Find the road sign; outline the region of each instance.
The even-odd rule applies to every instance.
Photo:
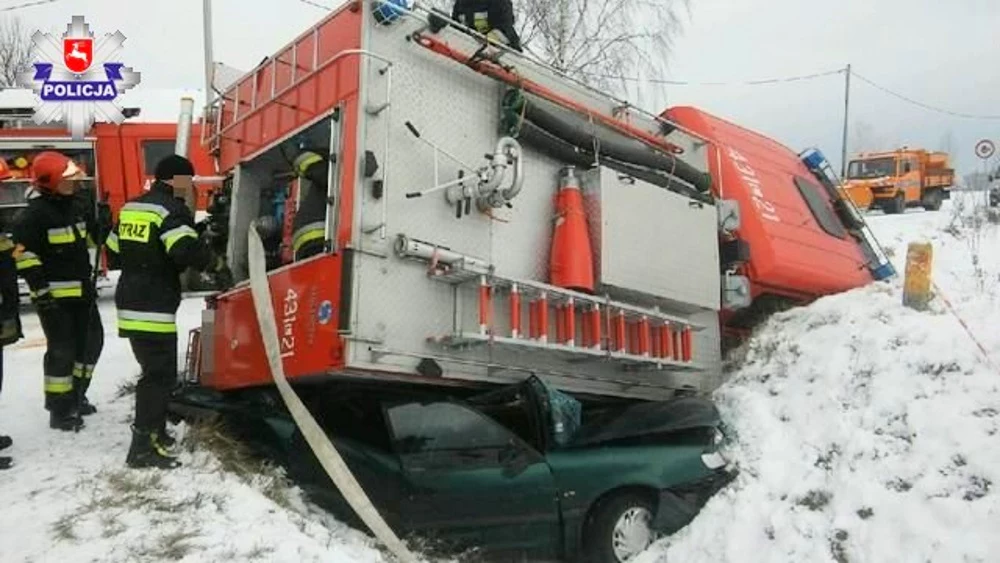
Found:
[[[985,139],[977,142],[975,149],[976,154],[980,159],[986,160],[992,157],[995,152],[995,146],[992,141]]]

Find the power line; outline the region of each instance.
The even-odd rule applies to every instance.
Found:
[[[321,9],[329,11],[333,11],[333,8],[319,3],[311,0],[299,0],[301,3],[315,7]]]
[[[31,7],[47,4],[54,3],[60,0],[34,0],[36,1],[27,2],[20,4],[8,7],[0,8],[0,12],[9,12]]]
[[[625,77],[583,72],[588,76],[613,80],[621,80],[680,86],[726,86],[759,85],[794,82],[815,79],[845,73],[844,68],[822,72],[774,78],[742,81],[730,81],[726,82],[714,81],[706,82],[671,80],[670,79],[652,78]]]
[[[971,114],[952,111],[927,104],[913,99],[882,86],[856,72],[852,72],[853,76],[873,87],[885,93],[919,107],[928,110],[952,116],[970,119],[976,119],[991,120],[1000,119],[1000,115],[991,115]]]

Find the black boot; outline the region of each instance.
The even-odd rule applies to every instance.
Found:
[[[8,436],[4,435],[0,435],[0,450],[6,449],[12,446],[13,440]]]
[[[54,410],[50,412],[50,428],[65,431],[74,431],[84,427],[84,423],[75,410],[63,411],[56,411]]]
[[[11,457],[4,456],[0,456],[0,470],[8,469],[13,465],[13,461]]]
[[[132,425],[132,440],[125,464],[132,468],[142,468],[153,467],[163,469],[171,469],[181,466],[180,462],[170,455],[157,440],[155,432],[139,429]]]
[[[154,440],[167,450],[172,450],[176,445],[176,440],[167,430],[165,422],[159,431],[154,433]]]
[[[74,388],[74,391],[80,415],[83,416],[88,416],[96,413],[97,409],[89,401],[86,396],[86,386],[78,383]]]
[[[82,396],[80,400],[80,414],[83,416],[88,416],[96,413],[97,411],[96,407],[92,405],[89,401],[86,396]]]

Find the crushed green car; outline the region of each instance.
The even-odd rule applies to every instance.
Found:
[[[353,383],[297,390],[388,524],[403,537],[417,540],[421,550],[444,554],[472,553],[490,560],[560,560],[623,563],[647,548],[658,536],[672,534],[689,523],[707,500],[736,476],[717,449],[721,438],[719,414],[713,402],[689,396],[662,402],[590,402],[560,393],[533,376],[520,384],[478,394],[455,396],[456,392]],[[283,465],[313,501],[363,531],[363,525],[337,491],[289,417],[280,415],[280,399],[262,402],[258,396],[252,408],[229,401],[227,421]],[[206,399],[189,396],[174,402],[190,406]]]

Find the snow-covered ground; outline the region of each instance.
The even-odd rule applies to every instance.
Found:
[[[77,434],[49,430],[43,403],[41,369],[45,343],[36,315],[27,311],[22,317],[27,338],[6,350],[6,373],[0,405],[0,433],[11,435],[16,444],[2,454],[14,456],[16,466],[0,473],[0,562],[39,561],[203,561],[372,562],[384,560],[371,539],[306,506],[296,491],[289,491],[281,505],[261,493],[264,483],[246,481],[221,469],[219,459],[204,451],[182,453],[184,467],[173,472],[127,470],[124,461],[129,443],[134,394],[125,394],[123,386],[135,381],[139,370],[127,342],[116,335],[113,298],[102,299],[101,312],[107,338],[89,396],[100,412],[85,419],[87,426]],[[182,324],[192,328],[199,322],[202,300],[186,300],[181,309]]]
[[[776,316],[756,337],[740,369],[717,395],[734,438],[728,452],[742,470],[740,479],[712,501],[691,526],[650,549],[641,562],[795,561],[877,562],[894,561],[1000,561],[1000,501],[994,483],[1000,483],[1000,375],[988,363],[939,298],[922,314],[901,306],[902,278],[819,301],[810,307]],[[182,454],[183,468],[171,473],[125,470],[133,397],[118,394],[139,372],[126,342],[115,335],[112,301],[101,302],[107,338],[91,394],[100,411],[78,435],[50,431],[42,405],[41,366],[45,343],[36,318],[28,311],[23,316],[27,338],[6,350],[6,377],[0,403],[0,432],[14,436],[15,468],[0,473],[0,562],[31,561],[222,560],[383,562],[384,558],[372,540],[311,509],[293,489],[278,503],[265,493],[266,478],[251,481],[226,471],[214,454],[197,450]],[[968,214],[954,211],[959,195],[940,212],[869,217],[875,231],[902,273],[907,242],[925,240],[935,243],[935,281],[989,353],[1000,360],[1000,232],[995,224],[972,225]],[[183,325],[198,324],[199,299],[182,305]]]
[[[717,394],[725,418],[735,435],[728,454],[740,465],[742,476],[712,501],[688,528],[648,550],[639,562],[949,562],[1000,561],[1000,435],[1000,371],[1000,345],[1000,225],[972,217],[971,201],[956,193],[955,201],[937,213],[912,211],[903,216],[871,215],[869,222],[902,274],[908,242],[933,242],[935,279],[942,293],[928,312],[918,313],[901,306],[902,278],[820,300],[811,306],[776,316],[756,336],[741,367]],[[988,361],[945,304],[945,297],[994,360]]]

